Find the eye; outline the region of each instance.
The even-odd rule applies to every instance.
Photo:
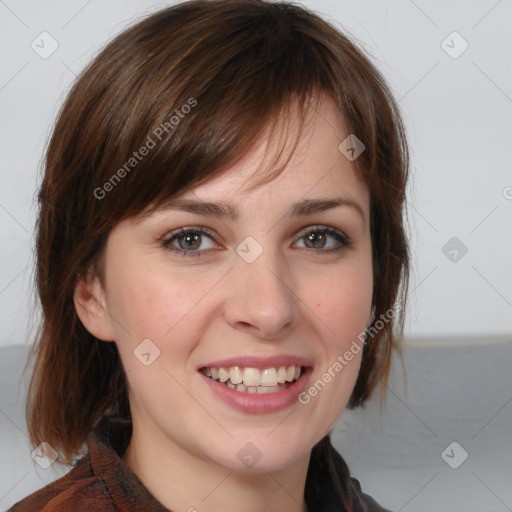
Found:
[[[352,240],[342,232],[327,226],[313,226],[301,231],[295,241],[299,241],[303,240],[306,248],[315,250],[320,253],[324,254],[326,253],[339,252],[352,245]],[[326,248],[329,244],[329,238],[339,242],[332,247],[332,242],[330,243],[331,247]]]
[[[184,256],[199,256],[202,254],[198,249],[204,250],[213,248],[215,244],[211,244],[205,248],[203,244],[203,239],[206,238],[213,242],[213,233],[206,228],[200,227],[191,227],[189,228],[181,228],[170,233],[162,242],[163,247],[174,252],[180,253]]]
[[[215,236],[213,232],[207,228],[201,227],[189,227],[187,228],[180,228],[172,232],[162,240],[162,246],[169,250],[186,256],[197,257],[201,255],[204,250],[211,249],[215,247],[213,239]],[[300,232],[295,239],[295,243],[304,240],[305,248],[321,254],[339,252],[352,245],[351,239],[343,233],[337,230],[327,226],[313,226],[305,229]],[[210,244],[203,245],[205,238],[210,240]],[[332,239],[336,242],[333,247]]]

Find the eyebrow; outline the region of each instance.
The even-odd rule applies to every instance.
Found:
[[[239,213],[236,207],[232,203],[226,202],[212,202],[183,199],[173,199],[165,204],[162,208],[168,208],[205,216],[211,216],[231,219],[235,220],[239,217]],[[287,213],[288,216],[297,217],[302,217],[340,207],[349,207],[355,210],[360,216],[365,224],[366,222],[366,216],[362,207],[355,201],[349,198],[333,197],[334,198],[316,199],[305,199],[291,205]]]

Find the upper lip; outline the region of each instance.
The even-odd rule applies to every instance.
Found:
[[[233,367],[233,366],[257,368],[261,369],[274,367],[277,368],[281,366],[291,366],[291,365],[308,367],[312,366],[312,360],[303,357],[291,355],[285,355],[266,357],[246,356],[233,357],[225,359],[213,361],[200,366],[198,369],[205,368]]]

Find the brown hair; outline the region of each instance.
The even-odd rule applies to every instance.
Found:
[[[409,258],[402,214],[408,170],[408,150],[399,110],[382,76],[361,51],[335,27],[299,5],[259,0],[194,0],[161,10],[124,31],[105,47],[76,80],[60,112],[46,151],[45,167],[38,198],[36,283],[44,319],[30,355],[36,358],[26,408],[29,435],[35,446],[44,440],[59,452],[59,461],[69,462],[101,415],[109,410],[130,420],[125,377],[115,343],[99,341],[83,327],[74,309],[73,294],[77,279],[99,263],[110,231],[121,220],[140,213],[213,178],[241,158],[266,126],[273,127],[290,113],[293,104],[299,106],[302,121],[317,92],[326,93],[336,104],[347,132],[355,134],[367,147],[353,164],[370,191],[371,237],[373,252],[375,321],[391,309],[398,298],[405,305]],[[353,407],[363,404],[377,384],[388,381],[391,354],[403,329],[403,306],[399,315],[366,340],[360,372],[349,405]],[[327,435],[317,446],[324,448],[331,443]],[[332,458],[340,457],[332,447],[326,450]],[[285,164],[267,179],[280,173]]]

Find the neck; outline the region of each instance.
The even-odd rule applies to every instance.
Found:
[[[295,512],[308,512],[304,500],[304,492],[310,453],[283,469],[257,472],[244,472],[219,465],[212,461],[197,456],[167,438],[163,439],[145,432],[143,437],[135,422],[130,443],[122,458],[148,490],[162,505],[171,510],[211,512],[221,510],[225,512]]]

